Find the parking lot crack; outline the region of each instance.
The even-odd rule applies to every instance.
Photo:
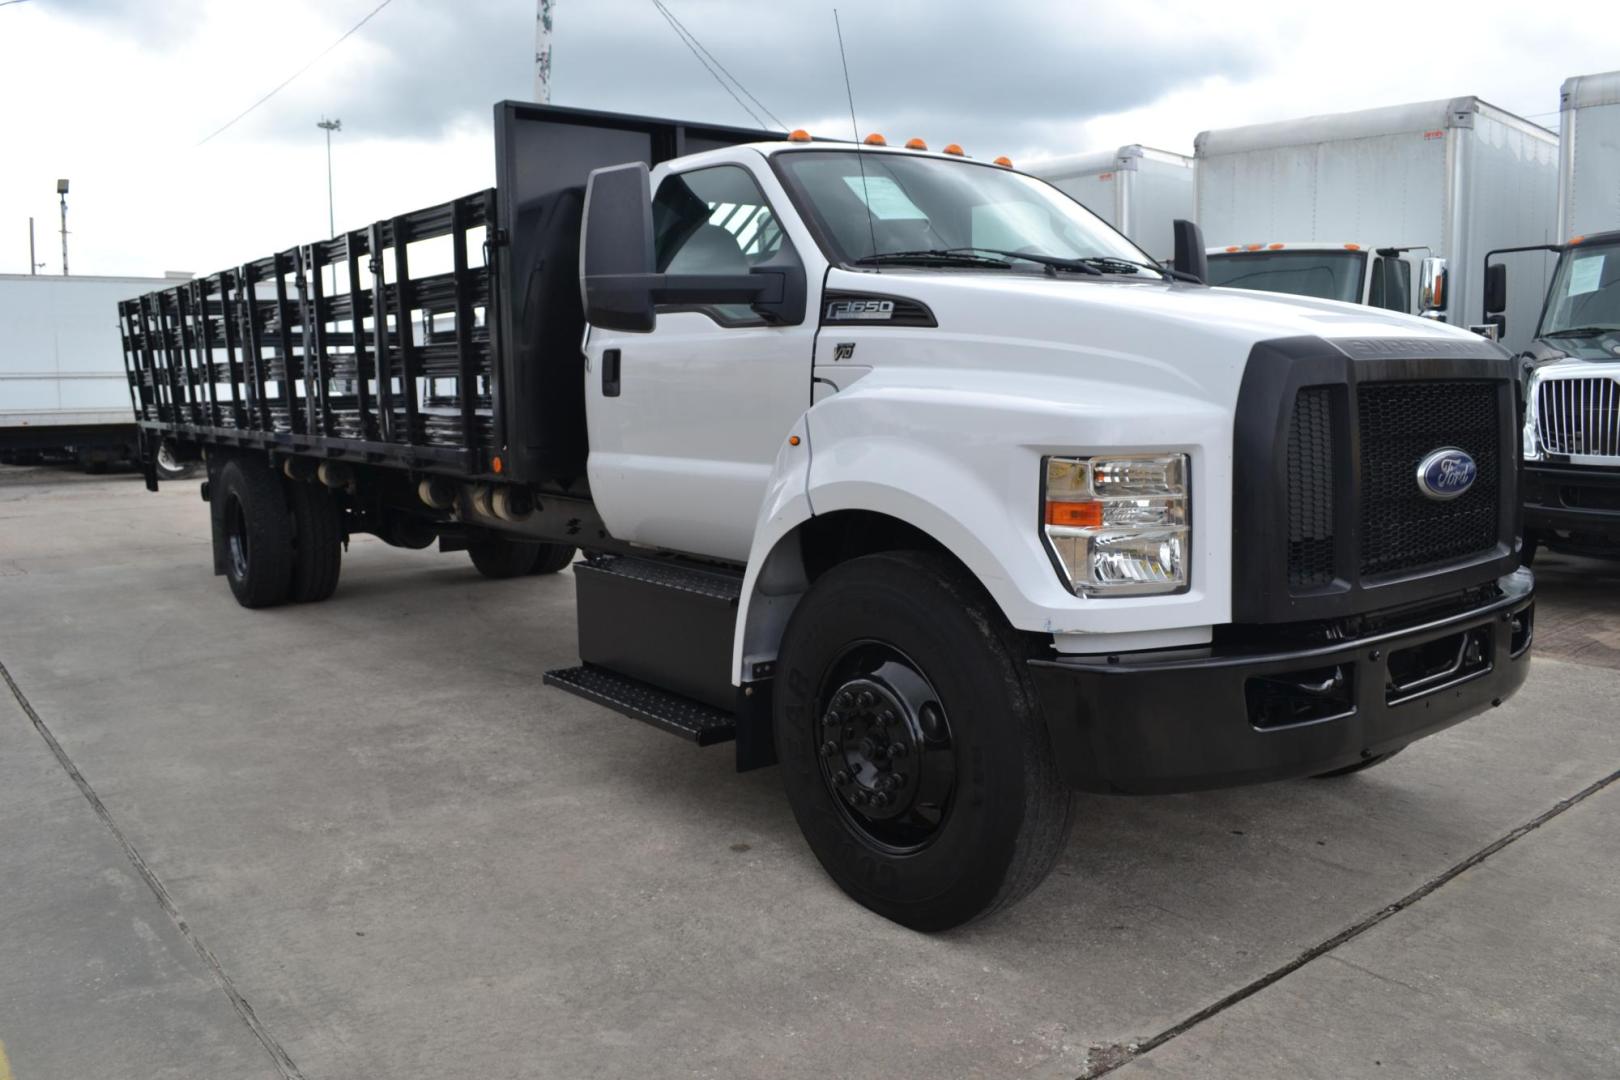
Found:
[[[1157,1034],[1089,1056],[1087,1066],[1076,1080],[1089,1080],[1106,1075],[1190,1031],[1368,931],[1421,900],[1464,873],[1620,779],[1620,769],[1597,780],[1432,877],[1401,898],[1354,923]]]
[[[285,1050],[264,1026],[249,1003],[236,987],[216,957],[185,920],[161,880],[144,859],[23,692],[4,664],[0,661],[0,676],[59,764],[79,789],[103,823],[110,831],[137,873],[148,886],[181,935],[192,947],[207,967],[239,1016],[269,1054],[283,1080],[304,1080],[304,1076]]]

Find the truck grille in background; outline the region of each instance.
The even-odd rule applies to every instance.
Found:
[[[1447,562],[1491,549],[1497,544],[1500,486],[1498,384],[1480,381],[1369,383],[1359,386],[1361,567],[1363,576],[1387,574]],[[1431,451],[1446,447],[1460,447],[1473,457],[1479,470],[1474,485],[1463,495],[1447,502],[1424,497],[1416,483],[1417,464]]]
[[[1291,587],[1309,587],[1329,584],[1335,578],[1333,520],[1334,498],[1333,471],[1333,431],[1330,387],[1305,387],[1298,392],[1289,425],[1287,449],[1288,581]]]
[[[1603,457],[1620,461],[1620,380],[1602,375],[1547,379],[1538,383],[1536,389],[1536,434],[1543,452],[1564,455]]]

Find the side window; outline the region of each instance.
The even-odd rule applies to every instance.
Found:
[[[1402,313],[1411,313],[1411,264],[1397,257],[1380,256],[1374,260],[1369,295],[1369,305]]]
[[[658,271],[673,274],[744,274],[782,248],[784,233],[752,176],[740,166],[724,165],[667,176],[660,183],[653,201],[656,264]],[[702,310],[722,323],[755,323],[762,322],[747,304],[706,305]]]

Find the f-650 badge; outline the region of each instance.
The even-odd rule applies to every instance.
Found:
[[[826,313],[826,321],[886,321],[893,318],[895,307],[894,301],[883,299],[845,299],[828,302]]]

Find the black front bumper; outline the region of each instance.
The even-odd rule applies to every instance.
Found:
[[[1070,785],[1089,792],[1166,793],[1232,786],[1318,774],[1389,752],[1500,703],[1518,689],[1526,676],[1533,626],[1533,577],[1525,569],[1497,580],[1500,595],[1453,612],[1327,644],[1213,646],[1191,656],[1181,653],[1072,657],[1029,662],[1059,764]]]
[[[1564,530],[1620,536],[1620,469],[1547,464],[1526,462],[1522,475],[1525,528],[1529,530]]]

